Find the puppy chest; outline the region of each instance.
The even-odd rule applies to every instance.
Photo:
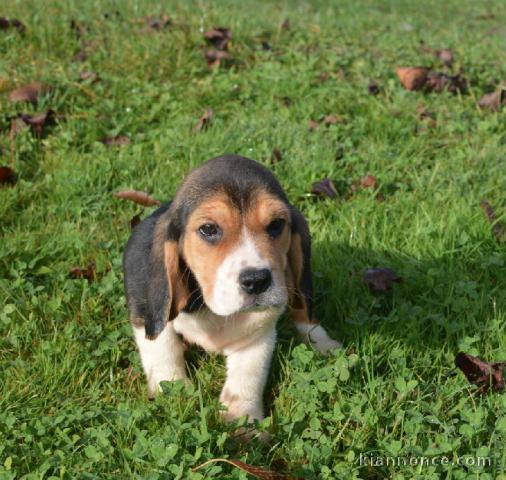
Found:
[[[246,312],[226,317],[217,316],[208,310],[193,313],[181,312],[174,321],[174,328],[176,332],[183,336],[186,341],[200,346],[210,352],[221,352],[225,349],[238,349],[263,335],[270,330],[282,312],[277,311]]]

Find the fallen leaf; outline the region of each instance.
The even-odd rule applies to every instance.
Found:
[[[196,467],[192,469],[192,472],[196,472],[204,467],[214,463],[222,462],[227,463],[239,469],[248,473],[253,476],[262,480],[297,480],[293,477],[260,467],[254,466],[238,460],[229,459],[225,458],[216,458],[207,461]]]
[[[97,274],[96,269],[96,265],[92,262],[90,262],[85,269],[78,267],[72,267],[69,272],[71,279],[86,279],[90,283],[96,279]]]
[[[436,56],[446,67],[451,68],[454,60],[453,53],[451,49],[445,48],[444,49],[436,50],[435,53]]]
[[[498,222],[497,216],[494,209],[490,203],[486,201],[482,201],[481,205],[488,220],[492,226],[492,230],[493,234],[497,241],[497,242],[501,243],[506,241],[506,226],[499,221]]]
[[[310,131],[313,131],[318,128],[320,124],[317,122],[313,120],[309,120],[308,122],[308,126]]]
[[[10,167],[6,166],[0,166],[0,186],[4,187],[5,186],[14,186],[17,180],[17,174]]]
[[[339,123],[340,119],[337,116],[333,115],[328,115],[324,117],[323,122],[324,125],[327,126],[333,125]]]
[[[127,191],[115,192],[114,195],[116,197],[122,199],[131,201],[137,204],[142,205],[147,207],[152,206],[158,206],[162,203],[145,192],[133,190],[125,190]]]
[[[337,197],[337,191],[331,179],[325,178],[320,181],[313,184],[311,189],[311,193],[315,194],[322,198],[333,198]]]
[[[78,41],[79,40],[80,40],[82,36],[86,33],[86,28],[80,23],[74,19],[71,19],[70,24],[70,28],[75,35]]]
[[[262,41],[261,44],[262,50],[267,51],[273,50],[269,42],[267,41]]]
[[[0,17],[0,30],[6,30],[11,28],[15,28],[19,33],[23,33],[27,30],[25,26],[21,21],[17,19],[13,19],[9,20],[8,19],[4,17]]]
[[[503,376],[503,370],[506,365],[506,362],[501,362],[489,363],[471,355],[460,351],[455,358],[455,364],[464,374],[469,382],[480,387],[478,390],[481,393],[487,393],[491,387],[493,391],[498,392],[503,391],[505,387],[505,382]]]
[[[487,108],[494,111],[499,110],[500,106],[506,105],[506,88],[501,88],[500,90],[490,93],[484,95],[479,99],[478,105],[483,108]]]
[[[199,119],[193,130],[194,132],[198,132],[201,131],[209,125],[212,120],[214,114],[213,110],[209,107]]]
[[[205,50],[204,55],[205,59],[209,68],[212,68],[220,66],[222,61],[224,62],[224,65],[229,65],[233,62],[233,58],[228,52],[219,50],[211,49],[213,50]]]
[[[447,89],[450,93],[465,92],[467,87],[467,83],[465,79],[458,74],[453,76],[438,72],[430,72],[427,76],[425,84],[425,89],[430,92],[435,92],[439,93]]]
[[[140,214],[137,214],[133,216],[130,221],[130,226],[132,230],[141,222],[141,219]]]
[[[363,276],[363,280],[372,292],[376,293],[389,291],[393,282],[400,282],[401,278],[392,270],[389,268],[372,268],[364,271]]]
[[[413,91],[420,90],[424,88],[429,70],[424,67],[399,67],[396,69],[396,73],[401,83],[406,90]]]
[[[111,146],[117,146],[128,145],[132,142],[131,141],[129,137],[125,135],[120,135],[116,136],[110,136],[104,137],[101,141],[104,145]]]
[[[365,176],[360,179],[360,184],[363,188],[367,188],[376,189],[377,181],[375,176],[369,174]]]
[[[368,93],[371,95],[375,96],[379,94],[380,92],[380,88],[378,82],[371,80],[368,85]]]
[[[228,50],[228,44],[232,37],[232,32],[228,29],[224,27],[215,27],[210,30],[204,33],[205,38],[215,49],[220,50]]]
[[[95,83],[99,81],[100,81],[100,77],[96,72],[90,71],[83,71],[79,73],[79,80],[82,81],[90,81],[91,83]]]
[[[277,161],[275,162],[280,162],[282,159],[283,158],[281,150],[278,148],[274,148],[271,155],[272,160]]]
[[[291,28],[291,23],[289,19],[290,18],[286,18],[282,23],[281,25],[281,29],[284,30],[290,30]]]
[[[41,137],[47,132],[47,127],[55,125],[57,116],[55,112],[51,109],[44,112],[36,114],[28,114],[20,113],[15,118],[11,118],[10,137],[13,138],[20,132],[26,128],[30,128],[31,130],[36,136]]]
[[[32,104],[36,104],[40,96],[48,92],[49,91],[49,87],[39,82],[34,82],[21,87],[20,87],[12,91],[9,96],[9,100],[12,102],[31,102]]]

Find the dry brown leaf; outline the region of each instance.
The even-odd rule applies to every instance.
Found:
[[[40,96],[48,92],[49,91],[49,87],[39,82],[34,82],[18,88],[12,91],[9,96],[9,100],[12,102],[31,102],[32,104],[36,104]]]
[[[228,29],[224,27],[215,27],[210,30],[204,33],[205,38],[215,49],[220,50],[228,50],[228,44],[232,37],[232,32]]]
[[[158,206],[162,203],[145,192],[133,190],[125,190],[127,191],[115,192],[114,195],[115,197],[131,201],[137,204],[142,205],[147,207],[152,206]]]
[[[328,126],[336,124],[340,122],[340,118],[338,116],[334,115],[326,115],[323,120],[323,124],[326,126]]]
[[[480,387],[478,390],[481,393],[487,393],[491,387],[494,392],[502,392],[505,388],[505,382],[503,376],[503,370],[506,365],[506,362],[501,362],[489,363],[471,355],[460,351],[455,358],[455,364],[464,374],[469,382]]]
[[[111,146],[119,146],[128,145],[132,142],[131,141],[129,137],[125,135],[120,135],[116,136],[112,136],[104,137],[101,141],[104,145]]]
[[[400,282],[401,278],[392,270],[389,268],[372,268],[364,271],[363,276],[363,280],[372,292],[376,293],[385,292],[389,290],[393,282]]]
[[[494,209],[490,203],[486,201],[482,201],[481,205],[487,218],[489,222],[492,226],[492,232],[494,236],[498,243],[506,242],[506,227],[499,220],[498,222],[497,216]]]
[[[205,59],[209,68],[214,68],[220,66],[223,61],[225,66],[231,65],[233,62],[233,58],[228,52],[219,50],[211,49],[213,50],[205,50],[204,55]]]
[[[363,188],[367,188],[376,189],[377,183],[376,177],[370,174],[365,176],[360,179],[360,184]]]
[[[371,80],[368,85],[368,93],[371,95],[375,96],[379,94],[380,92],[380,88],[378,82],[374,81],[376,80]]]
[[[274,148],[271,155],[271,159],[276,162],[280,162],[282,160],[283,156],[281,150],[278,148]]]
[[[193,130],[195,132],[197,132],[201,131],[209,125],[213,118],[214,114],[213,110],[209,107],[199,119]]]
[[[427,76],[425,84],[425,89],[430,92],[434,92],[439,93],[447,89],[451,93],[455,93],[459,92],[462,93],[466,91],[467,87],[467,83],[465,79],[458,74],[453,76],[438,72],[430,72]]]
[[[166,15],[163,15],[159,17],[146,17],[145,20],[148,28],[149,28],[156,31],[161,31],[171,26],[172,25],[172,21],[170,17]]]
[[[86,279],[90,283],[96,279],[97,275],[96,269],[96,265],[92,262],[90,262],[85,269],[78,267],[72,267],[69,272],[70,277],[73,279]]]
[[[320,181],[313,184],[311,189],[311,193],[315,194],[322,198],[333,198],[337,197],[337,191],[331,179],[325,178]]]
[[[17,176],[15,172],[10,167],[6,166],[0,166],[0,187],[8,186],[12,186],[16,184],[17,180]]]
[[[319,122],[313,120],[309,120],[308,123],[308,127],[310,131],[313,131],[319,127]]]
[[[297,480],[293,477],[260,467],[254,466],[238,460],[229,459],[225,458],[216,458],[207,461],[196,467],[191,470],[195,472],[213,463],[223,462],[231,465],[250,474],[251,475],[261,480]]]
[[[489,109],[494,111],[499,110],[500,106],[506,105],[506,88],[501,88],[500,90],[490,93],[483,95],[478,102],[478,104],[480,107]]]
[[[420,90],[424,88],[429,70],[424,67],[399,67],[396,69],[396,73],[401,83],[406,90],[413,91]]]

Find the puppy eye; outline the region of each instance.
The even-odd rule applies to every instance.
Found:
[[[216,224],[210,223],[206,223],[199,227],[198,231],[201,236],[206,240],[210,242],[214,242],[218,241],[221,237],[222,232],[220,228]]]
[[[271,238],[275,238],[281,234],[283,230],[285,224],[285,220],[283,219],[274,219],[267,227],[267,232]]]

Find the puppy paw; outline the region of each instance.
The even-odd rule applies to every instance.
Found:
[[[175,373],[166,375],[161,378],[148,378],[148,398],[151,400],[155,398],[157,394],[162,392],[161,382],[167,381],[172,382],[181,380],[187,387],[192,384],[191,380],[187,377],[186,373],[179,372]]]

